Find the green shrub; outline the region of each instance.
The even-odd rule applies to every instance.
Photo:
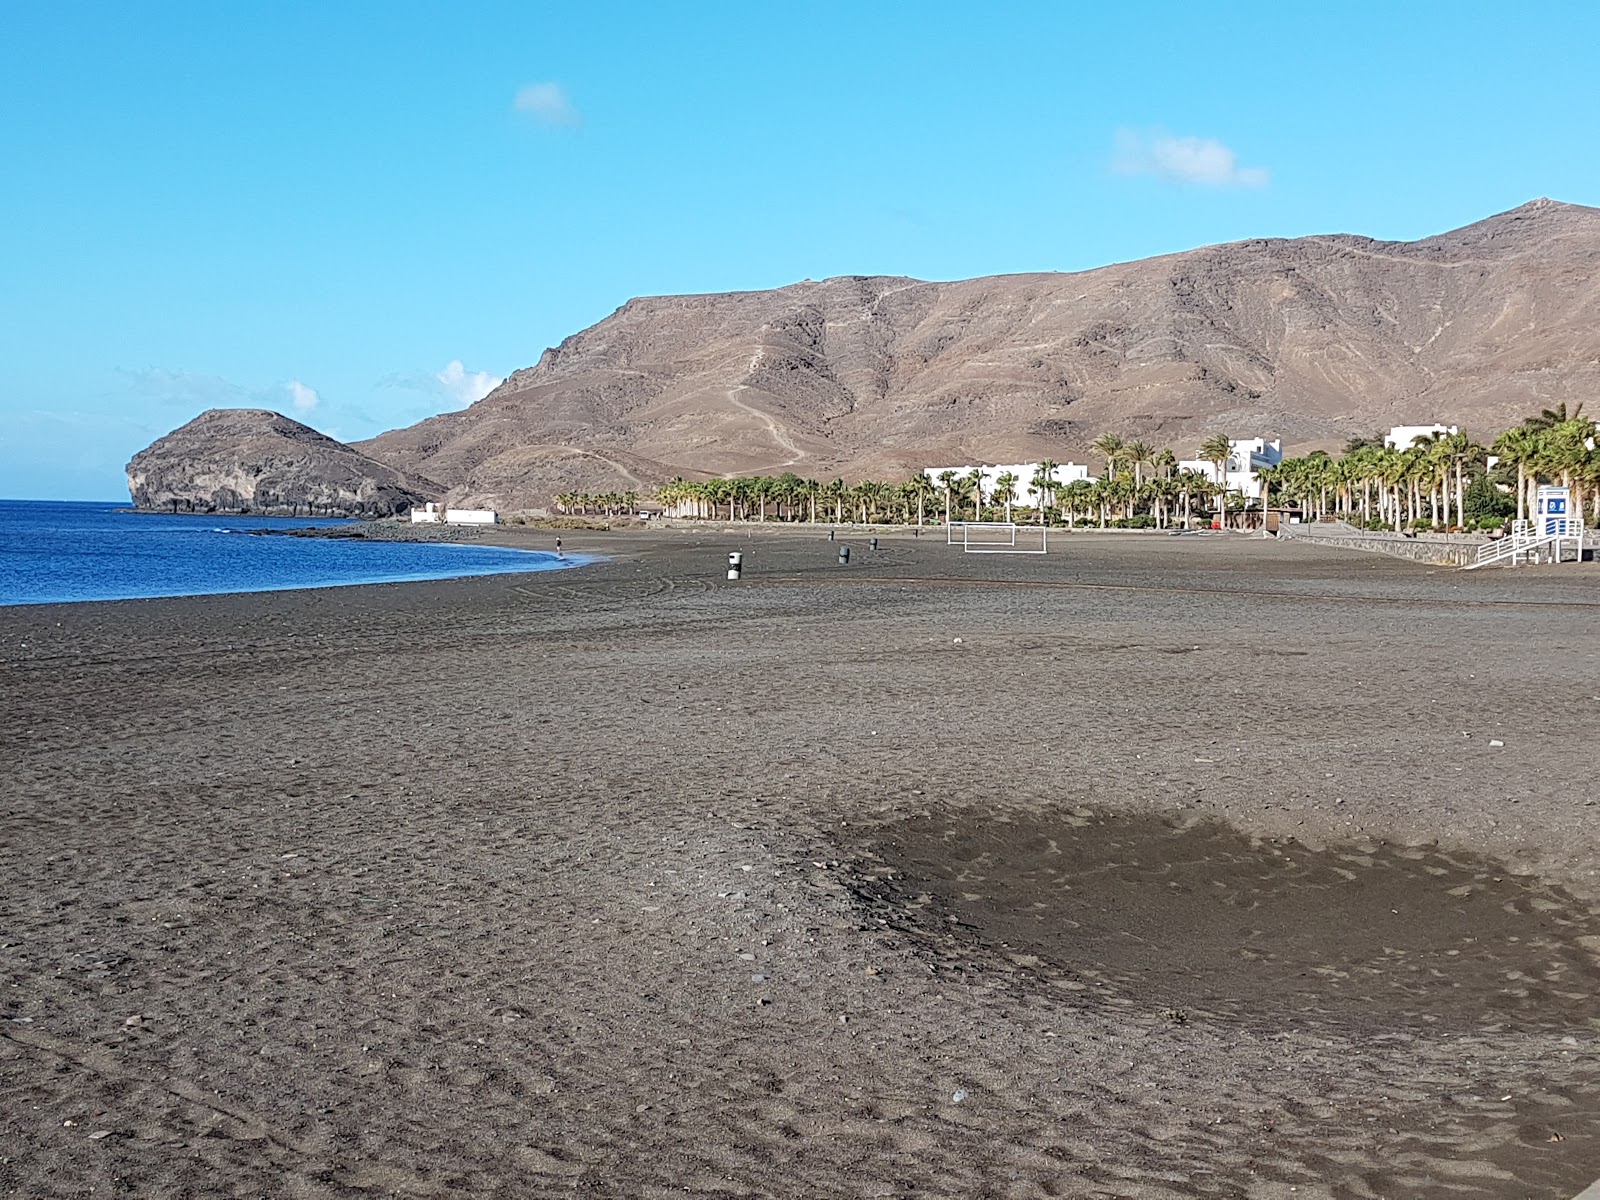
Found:
[[[1513,496],[1500,490],[1486,474],[1473,480],[1465,490],[1463,497],[1465,514],[1469,522],[1492,518],[1501,519],[1513,517],[1516,511],[1516,502]]]

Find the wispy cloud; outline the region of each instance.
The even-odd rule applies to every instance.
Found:
[[[134,389],[163,403],[191,407],[237,407],[255,402],[255,398],[244,388],[221,377],[195,372],[156,367],[137,369],[118,368],[116,373],[128,382]]]
[[[198,372],[160,367],[136,369],[118,368],[116,373],[136,391],[163,404],[190,410],[214,408],[259,408],[292,412],[302,418],[323,406],[323,399],[317,390],[298,379],[257,389],[248,388],[221,377]]]
[[[514,111],[528,114],[543,125],[574,127],[582,124],[582,118],[570,100],[561,84],[554,82],[529,83],[518,89],[513,102]]]
[[[319,404],[322,399],[317,391],[298,380],[291,380],[283,385],[289,396],[295,412],[302,415],[310,414]]]
[[[1117,132],[1112,168],[1119,174],[1154,176],[1167,182],[1218,187],[1264,187],[1269,181],[1269,170],[1261,167],[1240,167],[1237,153],[1218,139],[1176,135],[1161,129],[1146,131],[1123,129]]]

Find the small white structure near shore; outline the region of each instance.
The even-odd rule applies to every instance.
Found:
[[[498,523],[497,511],[493,510],[440,508],[435,502],[428,502],[423,509],[411,508],[411,523],[439,523],[459,525],[492,525]]]

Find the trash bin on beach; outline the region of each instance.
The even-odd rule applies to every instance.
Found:
[[[848,545],[840,545],[838,556],[838,561],[840,565],[848,565],[850,551]]]
[[[728,558],[727,580],[740,580],[742,569],[742,554],[738,552],[729,552]]]
[[[869,548],[874,551],[878,549],[878,537],[872,537],[869,541]]]

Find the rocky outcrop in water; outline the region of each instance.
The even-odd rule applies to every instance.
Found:
[[[380,517],[404,513],[414,505],[440,497],[444,490],[427,478],[403,473],[284,415],[265,410],[217,409],[208,411],[136,454],[127,467],[128,487],[136,508],[147,511],[302,516]]]

